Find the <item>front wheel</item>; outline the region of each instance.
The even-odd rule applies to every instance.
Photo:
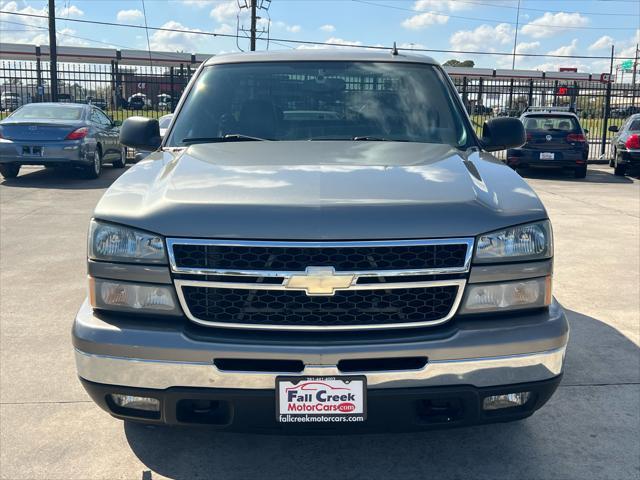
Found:
[[[585,166],[583,167],[577,167],[574,171],[574,178],[585,178],[587,174],[587,167]]]
[[[9,163],[0,165],[0,173],[5,179],[9,179],[17,177],[21,166],[20,164]]]

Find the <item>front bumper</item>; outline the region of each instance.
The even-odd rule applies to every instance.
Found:
[[[118,418],[128,417],[110,406],[106,400],[108,393],[132,392],[145,393],[162,401],[163,414],[154,422],[181,423],[176,416],[180,401],[197,398],[217,399],[231,397],[224,408],[239,412],[236,398],[266,398],[270,422],[275,418],[273,403],[276,375],[310,376],[366,375],[369,396],[390,398],[401,397],[421,404],[444,390],[467,406],[464,411],[476,413],[459,419],[463,424],[507,417],[482,414],[478,405],[487,390],[519,391],[517,385],[546,385],[527,408],[517,411],[520,417],[529,415],[546,401],[557,385],[562,371],[569,330],[563,310],[555,301],[549,309],[494,318],[455,318],[443,326],[403,331],[335,333],[328,335],[298,333],[232,332],[200,327],[182,319],[168,320],[145,319],[95,313],[85,302],[74,321],[73,336],[78,374],[87,390],[98,404]],[[271,371],[252,369],[252,365],[274,360],[299,362],[301,370]],[[384,363],[407,357],[426,357],[426,364],[418,368],[384,369]],[[378,366],[375,370],[341,371],[341,360],[374,359]],[[214,361],[236,359],[236,366],[246,363],[247,368],[222,369],[215,366]],[[219,425],[236,429],[235,413]]]

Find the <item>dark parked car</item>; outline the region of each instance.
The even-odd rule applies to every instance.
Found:
[[[572,169],[576,178],[585,178],[587,171],[587,162],[589,151],[589,145],[585,135],[588,131],[582,129],[578,118],[574,112],[550,109],[544,110],[527,111],[520,118],[524,125],[527,138],[526,142],[522,147],[507,150],[507,164],[515,169],[533,167]]]
[[[639,114],[640,112],[640,107],[636,106],[628,106],[624,107],[611,108],[611,118],[626,118],[632,115]]]
[[[93,105],[103,110],[107,108],[107,102],[103,99],[91,96],[87,96],[85,100],[87,104]]]
[[[612,139],[613,149],[613,156],[610,162],[610,166],[614,168],[615,175],[624,176],[629,167],[636,167],[640,165],[640,113],[631,116],[625,121],[621,127],[612,125],[609,130],[618,134]]]
[[[103,111],[92,105],[68,103],[33,103],[21,107],[0,123],[0,174],[6,178],[13,178],[17,176],[22,165],[69,166],[81,168],[89,178],[96,178],[100,175],[103,162],[111,162],[115,168],[124,168],[126,156],[119,140],[119,127]]]

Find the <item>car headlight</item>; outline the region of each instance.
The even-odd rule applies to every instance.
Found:
[[[88,241],[88,253],[90,258],[96,260],[122,262],[149,263],[166,263],[166,258],[163,238],[158,235],[119,225],[92,220],[90,226]]]
[[[553,257],[553,241],[550,221],[544,221],[516,226],[505,229],[484,234],[478,237],[474,259],[474,263],[487,263],[535,260]]]
[[[173,287],[169,285],[139,284],[114,280],[100,279],[89,277],[89,299],[93,308],[99,309],[168,315],[180,315],[181,311],[178,306]]]
[[[460,313],[466,314],[507,311],[507,310],[528,309],[548,306],[551,302],[551,276],[500,283],[476,284],[469,284],[465,290],[465,294]]]

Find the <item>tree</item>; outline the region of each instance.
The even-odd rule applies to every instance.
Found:
[[[468,67],[472,68],[475,66],[475,62],[472,60],[467,60],[461,61],[454,59],[450,59],[443,64],[443,66],[460,67]]]

